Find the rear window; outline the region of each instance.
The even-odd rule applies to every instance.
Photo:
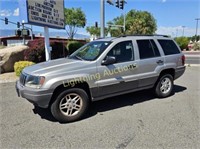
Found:
[[[180,53],[180,52],[177,46],[174,42],[173,40],[158,40],[158,41],[161,46],[163,50],[165,55],[169,55],[176,54]]]

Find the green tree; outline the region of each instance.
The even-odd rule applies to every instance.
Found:
[[[197,40],[198,42],[200,40],[200,36],[198,35],[199,36],[195,36],[197,35],[193,36],[189,39],[194,42],[195,41]]]
[[[182,50],[189,48],[188,47],[189,41],[190,41],[188,37],[178,37],[176,38],[175,39],[175,40]]]
[[[98,38],[100,35],[100,28],[98,26],[98,28],[94,26],[89,26],[91,27],[87,27],[86,30],[89,34],[90,32],[90,35],[96,35]]]
[[[95,36],[100,37],[100,27],[90,26],[91,27],[87,27],[86,30],[89,34],[90,32],[90,35],[97,35]],[[106,27],[105,29],[105,35],[109,34],[108,33],[108,29]]]
[[[107,22],[107,23],[109,26],[108,30],[110,33],[112,37],[116,37],[121,35],[124,34],[123,28],[122,27],[118,28],[120,27],[112,27],[112,25],[122,25],[123,23],[123,17],[122,19],[123,16],[119,17],[118,17],[113,20],[116,20],[116,23],[114,23],[111,21]]]
[[[126,29],[125,34],[131,34],[129,35],[136,34],[154,34],[157,28],[156,21],[154,17],[149,12],[145,11],[130,10],[127,14],[126,17],[126,22],[125,27]],[[108,24],[115,25],[123,25],[124,18],[122,14],[121,16],[115,18],[111,21],[108,22]],[[110,30],[112,36],[118,36],[123,34],[123,28],[118,28],[120,29],[115,29],[114,31]]]
[[[68,35],[70,39],[73,39],[75,34],[76,34],[77,30],[77,28],[81,28],[85,27],[86,22],[86,18],[85,13],[80,9],[82,8],[70,8],[72,9],[65,8],[64,12],[65,18],[65,24],[67,27],[67,29],[66,30]]]

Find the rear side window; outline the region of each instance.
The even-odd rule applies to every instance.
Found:
[[[155,57],[160,56],[160,54],[157,46],[154,41],[155,40],[150,40],[153,50]]]
[[[139,49],[140,59],[143,59],[156,57],[160,56],[160,54],[158,49],[154,41],[152,40],[137,40],[138,47]]]
[[[169,55],[176,54],[180,53],[180,52],[177,46],[174,42],[173,40],[158,40],[158,41],[161,46],[163,50],[165,55]]]

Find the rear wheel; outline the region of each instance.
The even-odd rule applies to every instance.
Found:
[[[173,92],[174,82],[173,84],[173,79],[172,75],[168,74],[164,74],[166,75],[161,76],[157,82],[155,86],[155,92],[156,96],[162,98],[170,96]]]
[[[52,114],[58,121],[63,122],[70,122],[75,121],[81,118],[86,112],[88,108],[89,103],[89,99],[87,94],[84,90],[76,88],[71,88],[73,89],[68,89],[60,93],[52,104],[51,107],[51,112]]]

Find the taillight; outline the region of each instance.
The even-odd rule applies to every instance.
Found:
[[[184,54],[181,58],[182,62],[182,65],[185,65],[185,56]]]

